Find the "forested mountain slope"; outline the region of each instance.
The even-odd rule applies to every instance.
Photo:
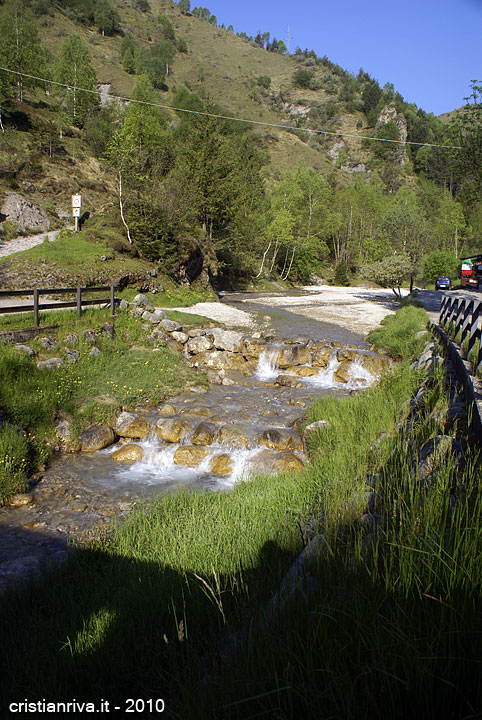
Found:
[[[8,239],[24,229],[19,218],[5,210],[5,201],[27,202],[42,209],[50,227],[59,226],[70,213],[70,194],[82,191],[86,211],[97,216],[96,233],[109,235],[113,253],[139,254],[182,282],[200,280],[240,286],[267,274],[299,282],[336,265],[338,283],[355,274],[390,283],[373,264],[397,254],[398,270],[405,278],[423,273],[426,255],[440,250],[452,256],[472,248],[479,228],[478,171],[468,146],[478,142],[478,90],[475,85],[473,112],[448,126],[405,101],[390,84],[383,88],[362,69],[356,77],[309,49],[287,53],[284,44],[265,32],[252,39],[220,26],[207,8],[191,8],[188,0],[177,3],[160,0],[30,0],[5,0],[0,6],[0,99],[1,114],[0,205],[1,234]],[[241,118],[256,124],[219,119],[218,115]],[[436,146],[457,146],[463,138],[463,151]]]

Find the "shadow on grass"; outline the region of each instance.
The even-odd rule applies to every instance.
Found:
[[[163,698],[167,707],[163,716],[188,720],[215,718],[355,718],[457,718],[480,717],[482,689],[480,683],[480,599],[474,599],[470,612],[463,611],[463,603],[446,604],[437,598],[408,596],[373,585],[362,567],[349,569],[335,557],[318,560],[309,579],[289,599],[275,604],[270,602],[293,558],[272,541],[264,544],[254,565],[233,577],[196,577],[194,569],[183,574],[159,562],[120,556],[106,544],[73,551],[65,565],[47,573],[40,582],[4,598],[0,606],[2,708],[18,700],[109,702],[124,709],[127,698]],[[138,712],[134,717],[154,717],[148,712]]]

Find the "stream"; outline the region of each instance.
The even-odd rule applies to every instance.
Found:
[[[185,489],[192,491],[227,491],[241,479],[259,471],[274,472],[284,469],[300,470],[307,459],[296,429],[307,405],[325,393],[345,394],[369,386],[376,378],[360,362],[353,360],[347,383],[336,382],[334,374],[338,365],[336,345],[332,346],[326,367],[311,367],[311,360],[293,371],[284,371],[286,384],[275,383],[280,373],[277,364],[281,349],[302,341],[316,343],[326,342],[355,347],[362,353],[369,353],[363,338],[343,328],[309,319],[281,309],[249,302],[249,295],[228,294],[222,301],[235,306],[242,302],[242,309],[249,313],[260,336],[268,341],[258,358],[252,376],[237,370],[227,370],[222,384],[210,384],[209,390],[193,387],[174,397],[155,411],[139,411],[151,426],[151,432],[141,440],[135,440],[142,458],[134,463],[116,462],[112,457],[113,453],[129,441],[121,440],[114,445],[94,453],[67,454],[54,459],[30,493],[18,497],[17,504],[0,509],[0,593],[27,577],[38,576],[46,565],[65,560],[69,542],[83,540],[109,526],[113,518],[123,518],[135,505],[146,502],[157,496]],[[157,430],[160,422],[170,427],[174,419],[182,429],[178,442],[164,440]],[[212,435],[207,442],[199,439],[203,433]]]

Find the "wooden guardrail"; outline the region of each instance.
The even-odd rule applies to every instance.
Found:
[[[461,296],[445,295],[442,299],[440,311],[439,325],[447,332],[454,337],[462,347],[468,339],[467,356],[471,353],[478,340],[478,354],[476,360],[474,357],[474,366],[477,368],[482,361],[482,343],[481,339],[482,307],[482,300],[475,299]]]
[[[112,314],[114,317],[116,303],[120,302],[120,298],[115,298],[115,290],[119,287],[116,285],[109,286],[95,287],[59,288],[38,288],[27,290],[0,290],[0,299],[6,297],[13,297],[32,296],[33,300],[31,305],[21,305],[0,307],[0,314],[34,311],[35,326],[39,328],[39,311],[51,309],[76,308],[80,317],[83,307],[94,305],[110,304]],[[39,302],[42,295],[54,295],[75,295],[77,299],[64,302]],[[85,295],[92,292],[110,292],[110,296],[106,298],[85,299]]]

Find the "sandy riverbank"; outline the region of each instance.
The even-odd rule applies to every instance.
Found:
[[[398,305],[392,290],[355,287],[336,287],[323,285],[303,288],[307,294],[297,296],[275,295],[271,294],[248,297],[247,302],[282,308],[309,318],[341,326],[353,332],[364,335],[377,326],[386,315],[396,311]],[[254,323],[250,314],[224,303],[207,302],[186,308],[176,308],[181,311],[203,315],[217,322],[221,322],[231,327],[249,327]]]

